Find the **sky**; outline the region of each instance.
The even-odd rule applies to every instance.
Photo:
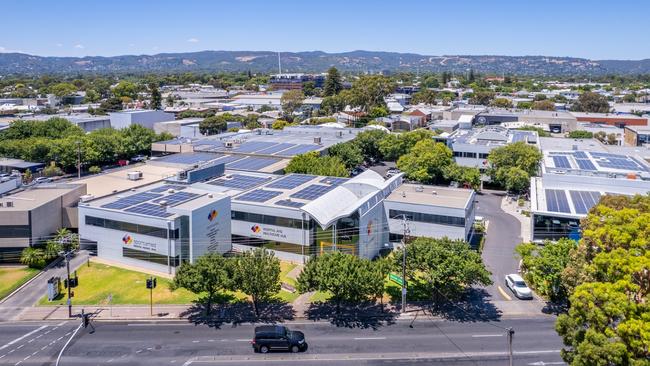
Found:
[[[582,57],[593,59],[650,59],[650,0],[536,0],[319,0],[55,0],[2,0],[0,28],[0,52],[18,52],[46,56],[105,56],[210,50],[309,51],[341,52],[359,50],[406,52],[428,55],[533,55]]]

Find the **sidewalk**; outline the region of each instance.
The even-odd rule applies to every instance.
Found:
[[[529,205],[528,201],[524,206],[519,206],[516,200],[514,201],[509,200],[507,197],[504,197],[501,203],[502,210],[511,215],[520,221],[521,227],[521,237],[524,242],[529,242],[531,239],[531,221],[530,217],[526,216],[521,213],[522,210],[529,210]]]

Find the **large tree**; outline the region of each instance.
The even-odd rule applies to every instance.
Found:
[[[607,113],[610,111],[610,107],[608,101],[606,97],[600,94],[592,92],[584,92],[579,96],[577,101],[572,105],[572,110],[582,112],[603,113]]]
[[[213,135],[221,133],[227,131],[227,123],[226,119],[222,116],[211,116],[202,120],[199,124],[199,131],[204,135]]]
[[[132,82],[128,81],[120,81],[112,90],[113,95],[118,98],[125,98],[136,99],[139,89],[138,85]]]
[[[395,88],[395,84],[390,78],[380,75],[369,75],[361,77],[353,83],[352,87],[350,90],[348,104],[355,107],[358,107],[362,110],[368,112],[374,107],[381,107],[385,106],[384,97],[393,92]]]
[[[333,96],[338,94],[343,88],[342,82],[341,81],[341,77],[338,70],[334,67],[332,67],[328,70],[323,91],[323,96]]]
[[[156,84],[151,84],[150,86],[151,100],[150,104],[150,108],[156,110],[161,109],[162,105],[162,96]]]
[[[384,158],[389,161],[397,161],[401,156],[406,154],[414,147],[416,143],[422,140],[430,140],[434,134],[432,131],[425,129],[417,129],[412,131],[396,134],[397,133],[386,134],[379,142],[379,149]]]
[[[291,116],[294,112],[299,110],[303,104],[305,97],[302,91],[298,90],[291,90],[282,94],[281,100],[281,104],[283,111],[287,116]]]
[[[275,257],[273,253],[262,248],[244,252],[243,254],[235,258],[235,264],[233,270],[233,288],[242,292],[250,296],[255,314],[259,317],[259,306],[260,302],[267,301],[273,297],[280,289],[280,263],[279,259]]]
[[[63,82],[65,83],[59,83],[54,85],[50,87],[50,93],[51,93],[60,98],[63,97],[68,96],[74,93],[78,90],[77,87],[72,84]]]
[[[527,281],[537,292],[553,301],[562,302],[567,300],[568,291],[562,282],[562,274],[569,261],[569,254],[572,249],[576,247],[577,243],[572,240],[564,238],[557,241],[546,241],[543,246],[532,243],[523,243],[517,246],[516,251],[522,261],[522,270]]]
[[[509,185],[517,188],[520,184],[511,184],[514,182],[520,183],[532,176],[536,175],[539,163],[542,158],[542,154],[535,146],[529,145],[523,142],[516,142],[505,146],[496,148],[492,150],[488,158],[490,165],[490,174],[494,181],[504,186]],[[521,171],[526,173],[529,177],[522,177]],[[510,180],[510,185],[507,181]],[[518,170],[512,169],[517,168]]]
[[[212,303],[219,292],[230,288],[231,284],[231,280],[228,269],[229,264],[223,256],[217,253],[211,253],[200,257],[193,264],[188,262],[183,263],[178,269],[174,278],[173,285],[176,288],[184,288],[197,294],[205,293],[204,301],[205,299],[206,313],[209,315],[211,311]]]
[[[404,172],[407,178],[424,183],[430,183],[444,177],[444,170],[450,165],[454,164],[452,153],[450,149],[442,143],[437,143],[430,139],[427,139],[417,142],[410,152],[400,157],[397,162],[397,167]]]
[[[411,102],[413,104],[423,103],[426,104],[436,104],[436,100],[438,96],[436,92],[430,89],[423,89],[413,94]]]
[[[361,150],[354,142],[350,141],[351,142],[339,143],[334,145],[329,148],[328,151],[331,156],[335,156],[342,160],[348,170],[351,170],[363,163],[364,159],[363,154]]]
[[[434,300],[458,298],[468,288],[475,285],[488,285],[492,283],[489,272],[482,261],[480,254],[471,248],[467,242],[460,240],[452,240],[447,238],[437,239],[420,237],[407,244],[406,265],[407,283],[419,283],[424,285]],[[399,270],[402,266],[402,248],[394,254],[394,269]]]
[[[337,156],[319,156],[319,154],[315,152],[309,152],[304,154],[300,154],[293,157],[285,169],[285,173],[294,173],[320,175],[328,176],[343,177],[349,176],[349,172],[344,162]]]

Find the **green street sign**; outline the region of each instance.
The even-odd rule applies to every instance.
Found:
[[[402,278],[402,277],[399,276],[395,274],[391,273],[389,275],[389,280],[390,280],[396,283],[401,286],[403,286],[404,282]]]

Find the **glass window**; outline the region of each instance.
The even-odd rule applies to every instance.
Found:
[[[164,255],[137,250],[129,248],[123,247],[123,257],[135,259],[154,263],[164,265],[168,265],[168,257]],[[179,260],[178,256],[171,258],[170,262],[171,266],[176,267],[179,265]]]
[[[448,225],[465,227],[465,218],[431,214],[398,210],[389,210],[389,217],[393,219],[402,219],[405,215],[407,220],[418,222],[422,222],[426,223]]]
[[[85,220],[86,225],[102,227],[108,229],[123,231],[161,238],[168,238],[167,228],[154,227],[150,226],[124,222],[115,220],[99,218],[86,215]],[[179,238],[179,229],[170,230],[170,238],[175,239]]]

